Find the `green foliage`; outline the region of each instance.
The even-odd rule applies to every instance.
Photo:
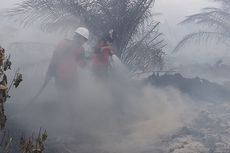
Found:
[[[25,0],[16,7],[8,12],[8,16],[15,18],[24,26],[29,26],[32,24],[40,24],[42,29],[46,31],[59,31],[70,32],[75,30],[79,26],[84,26],[88,28],[92,34],[92,38],[102,38],[110,29],[114,29],[116,32],[117,38],[114,43],[114,45],[117,51],[117,55],[120,57],[131,54],[129,52],[137,52],[135,51],[128,50],[139,44],[146,46],[145,49],[152,48],[148,51],[153,56],[157,55],[158,57],[162,57],[157,54],[160,50],[162,56],[163,52],[162,47],[164,44],[156,38],[150,43],[145,43],[150,40],[149,37],[155,38],[158,34],[158,22],[154,22],[153,17],[154,15],[151,10],[154,4],[155,0],[83,0],[57,0],[53,1],[47,0]],[[130,57],[132,58],[125,57],[125,63],[129,63],[130,60],[137,60],[137,58]],[[140,38],[139,34],[143,28],[149,28],[152,30],[145,30],[145,32]],[[151,63],[152,58],[148,58],[147,62]],[[145,53],[139,50],[141,56]],[[150,24],[146,27],[147,22],[152,24]],[[148,38],[144,36],[148,34]]]
[[[178,43],[173,52],[177,52],[189,43],[196,41],[201,42],[205,42],[204,41],[208,42],[208,40],[223,41],[227,40],[228,41],[230,37],[230,1],[228,0],[213,0],[221,4],[219,8],[204,8],[201,13],[199,13],[192,15],[188,16],[185,20],[180,23],[183,24],[194,23],[196,24],[205,27],[207,27],[208,31],[201,31],[187,35]]]

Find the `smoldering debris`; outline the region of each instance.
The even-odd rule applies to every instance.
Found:
[[[95,81],[91,76],[89,71],[82,73],[79,89],[74,95],[74,97],[64,97],[59,95],[53,90],[48,90],[55,87],[49,87],[36,103],[32,104],[27,104],[27,108],[21,113],[12,118],[10,122],[15,124],[22,129],[29,131],[38,127],[45,127],[49,134],[49,144],[50,150],[54,150],[58,146],[60,151],[67,148],[73,152],[78,150],[85,151],[102,150],[108,152],[141,152],[152,147],[152,143],[159,139],[161,136],[171,132],[184,125],[183,118],[186,116],[191,119],[193,115],[188,113],[188,105],[184,102],[190,100],[179,93],[181,92],[171,88],[160,89],[135,83],[133,81],[119,80],[103,83],[99,81]],[[38,85],[32,86],[29,83],[31,89],[40,86]],[[53,86],[52,82],[49,86]],[[20,100],[16,103],[20,104]]]
[[[209,80],[198,77],[191,78],[187,78],[183,76],[179,73],[173,74],[168,74],[158,75],[154,73],[153,75],[146,79],[146,83],[147,83],[160,87],[164,87],[171,86],[179,90],[185,94],[186,94],[195,101],[200,102],[198,101],[215,102],[222,102],[227,101],[230,99],[229,95],[230,91],[229,88],[226,87],[214,82],[210,82]]]
[[[163,138],[162,139],[161,143],[158,143],[158,149],[162,152],[166,152],[175,153],[179,152],[210,153],[210,152],[219,153],[217,152],[225,153],[229,152],[230,147],[229,140],[229,103],[223,103],[218,105],[214,104],[209,105],[205,104],[198,104],[199,109],[197,111],[197,115],[193,121],[189,124],[184,127],[180,128],[171,134]]]
[[[189,143],[185,147],[192,148],[190,147],[198,148],[202,151],[208,147],[196,139],[196,137],[200,131],[189,127],[188,123],[197,117],[195,107],[193,101],[182,92],[171,85],[161,88],[155,87],[151,85],[147,86],[141,82],[132,81],[127,77],[121,76],[107,82],[98,81],[93,78],[90,70],[82,70],[80,78],[79,90],[72,93],[70,97],[65,97],[65,93],[60,93],[55,87],[53,82],[50,83],[42,94],[35,103],[30,104],[30,100],[35,94],[44,80],[44,75],[46,71],[51,52],[47,52],[43,55],[36,54],[38,58],[30,60],[34,62],[39,63],[39,65],[30,65],[27,67],[23,67],[24,82],[11,99],[7,107],[9,118],[7,125],[11,131],[20,131],[13,133],[14,140],[18,140],[22,131],[29,134],[39,127],[45,128],[49,134],[47,148],[47,152],[114,152],[118,153],[123,152],[141,152],[162,151],[167,143],[158,143],[162,141],[166,142],[171,139],[164,139],[165,136],[176,135],[177,131],[181,136],[175,136],[179,140],[173,139],[174,144],[180,148],[180,144]],[[178,150],[178,147],[173,147],[174,145],[170,144],[169,150],[174,151]],[[48,51],[53,46],[47,45],[43,51]],[[188,128],[187,133],[184,133],[179,130]],[[191,133],[195,138],[188,137]],[[22,59],[24,53],[17,59]],[[24,62],[19,60],[19,65]],[[42,59],[45,58],[46,62]]]

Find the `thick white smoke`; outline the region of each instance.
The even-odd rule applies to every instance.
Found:
[[[121,77],[117,79],[103,81],[95,80],[90,72],[83,70],[81,72],[78,90],[70,94],[56,90],[53,83],[50,83],[49,86],[34,104],[27,104],[25,109],[18,114],[13,116],[10,120],[18,124],[29,131],[36,129],[40,127],[46,128],[50,136],[48,140],[63,143],[67,145],[71,145],[70,150],[77,150],[81,145],[83,150],[89,147],[88,145],[92,145],[93,149],[98,149],[110,152],[140,152],[151,149],[153,143],[159,141],[160,137],[169,133],[184,125],[183,121],[185,117],[191,117],[188,110],[187,98],[182,96],[179,91],[171,88],[165,89],[160,89],[130,80],[126,78]],[[29,81],[28,86],[23,89],[36,91],[30,88],[38,88],[39,84],[34,84],[33,81],[25,80],[25,82]],[[15,98],[23,99],[23,95]]]
[[[154,143],[158,141],[161,137],[184,125],[184,118],[190,118],[191,116],[187,102],[189,99],[184,96],[178,91],[171,88],[161,89],[145,85],[144,83],[135,81],[128,75],[123,74],[127,72],[124,67],[115,72],[112,78],[107,80],[96,80],[88,68],[80,71],[78,90],[69,92],[56,89],[53,81],[49,83],[47,87],[39,98],[32,103],[30,101],[39,89],[44,80],[45,75],[52,53],[52,46],[42,47],[38,49],[35,47],[28,51],[26,48],[28,44],[26,42],[25,52],[17,52],[22,49],[20,45],[14,51],[10,51],[12,55],[13,69],[14,71],[19,65],[24,77],[22,85],[16,90],[10,92],[12,97],[7,105],[8,123],[8,128],[19,129],[30,134],[41,127],[47,129],[49,136],[48,148],[55,148],[57,144],[63,151],[67,148],[73,152],[91,149],[95,151],[96,149],[108,152],[115,152],[119,153],[124,152],[142,152],[151,149]],[[38,40],[42,46],[45,40]],[[27,39],[23,39],[23,44]],[[49,41],[53,42],[50,37]],[[35,64],[31,63],[33,60]]]

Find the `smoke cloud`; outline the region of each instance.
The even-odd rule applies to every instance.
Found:
[[[13,39],[18,43],[10,42],[5,42],[7,50],[11,54],[13,64],[12,69],[9,73],[9,80],[12,80],[13,72],[19,67],[24,79],[23,83],[17,90],[13,89],[10,93],[12,97],[7,104],[6,108],[8,117],[7,128],[15,131],[20,131],[17,136],[20,137],[22,132],[29,136],[41,127],[47,130],[49,137],[49,141],[46,146],[49,152],[76,152],[80,151],[93,152],[112,152],[123,153],[121,152],[134,153],[144,152],[154,148],[154,144],[158,142],[162,136],[169,134],[178,128],[184,126],[184,117],[188,122],[193,116],[190,110],[191,106],[189,104],[190,99],[182,94],[177,90],[172,88],[166,88],[162,89],[147,85],[140,81],[133,80],[123,71],[118,70],[119,74],[115,73],[111,79],[105,80],[96,80],[89,68],[84,69],[79,72],[79,83],[76,91],[63,91],[55,87],[54,81],[51,81],[40,97],[35,101],[30,101],[36,94],[44,80],[45,74],[52,55],[53,50],[58,41],[65,37],[49,34],[34,32],[31,28],[30,33],[18,31],[17,36]],[[93,46],[87,46],[88,50]]]
[[[104,81],[96,80],[92,77],[92,73],[88,70],[82,70],[80,74],[78,90],[69,92],[60,90],[55,88],[54,82],[51,82],[40,97],[32,104],[28,102],[39,88],[44,77],[40,77],[33,75],[33,80],[25,79],[24,84],[18,92],[15,98],[23,101],[17,101],[18,108],[15,108],[18,113],[10,112],[10,114],[15,114],[10,117],[10,121],[17,125],[29,133],[40,127],[47,129],[49,136],[49,142],[48,147],[52,147],[51,143],[60,144],[64,144],[63,148],[67,148],[73,152],[80,149],[84,150],[90,148],[93,150],[97,149],[112,152],[142,152],[152,148],[154,143],[160,140],[161,137],[171,132],[184,125],[184,117],[192,118],[188,110],[189,107],[187,103],[190,100],[184,96],[178,91],[171,88],[161,89],[145,85],[141,82],[132,81],[121,76],[113,79]],[[43,71],[37,69],[38,72]]]

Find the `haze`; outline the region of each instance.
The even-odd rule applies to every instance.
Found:
[[[163,21],[167,20],[166,21],[172,24],[176,24],[181,21],[184,17],[184,15],[189,15],[189,14],[198,12],[202,7],[210,5],[210,0],[156,0],[155,7],[154,9],[157,9],[154,11],[163,13],[163,16],[160,17],[160,20]],[[7,8],[11,7],[18,2],[23,1],[21,0],[1,0],[1,3],[0,8]]]

